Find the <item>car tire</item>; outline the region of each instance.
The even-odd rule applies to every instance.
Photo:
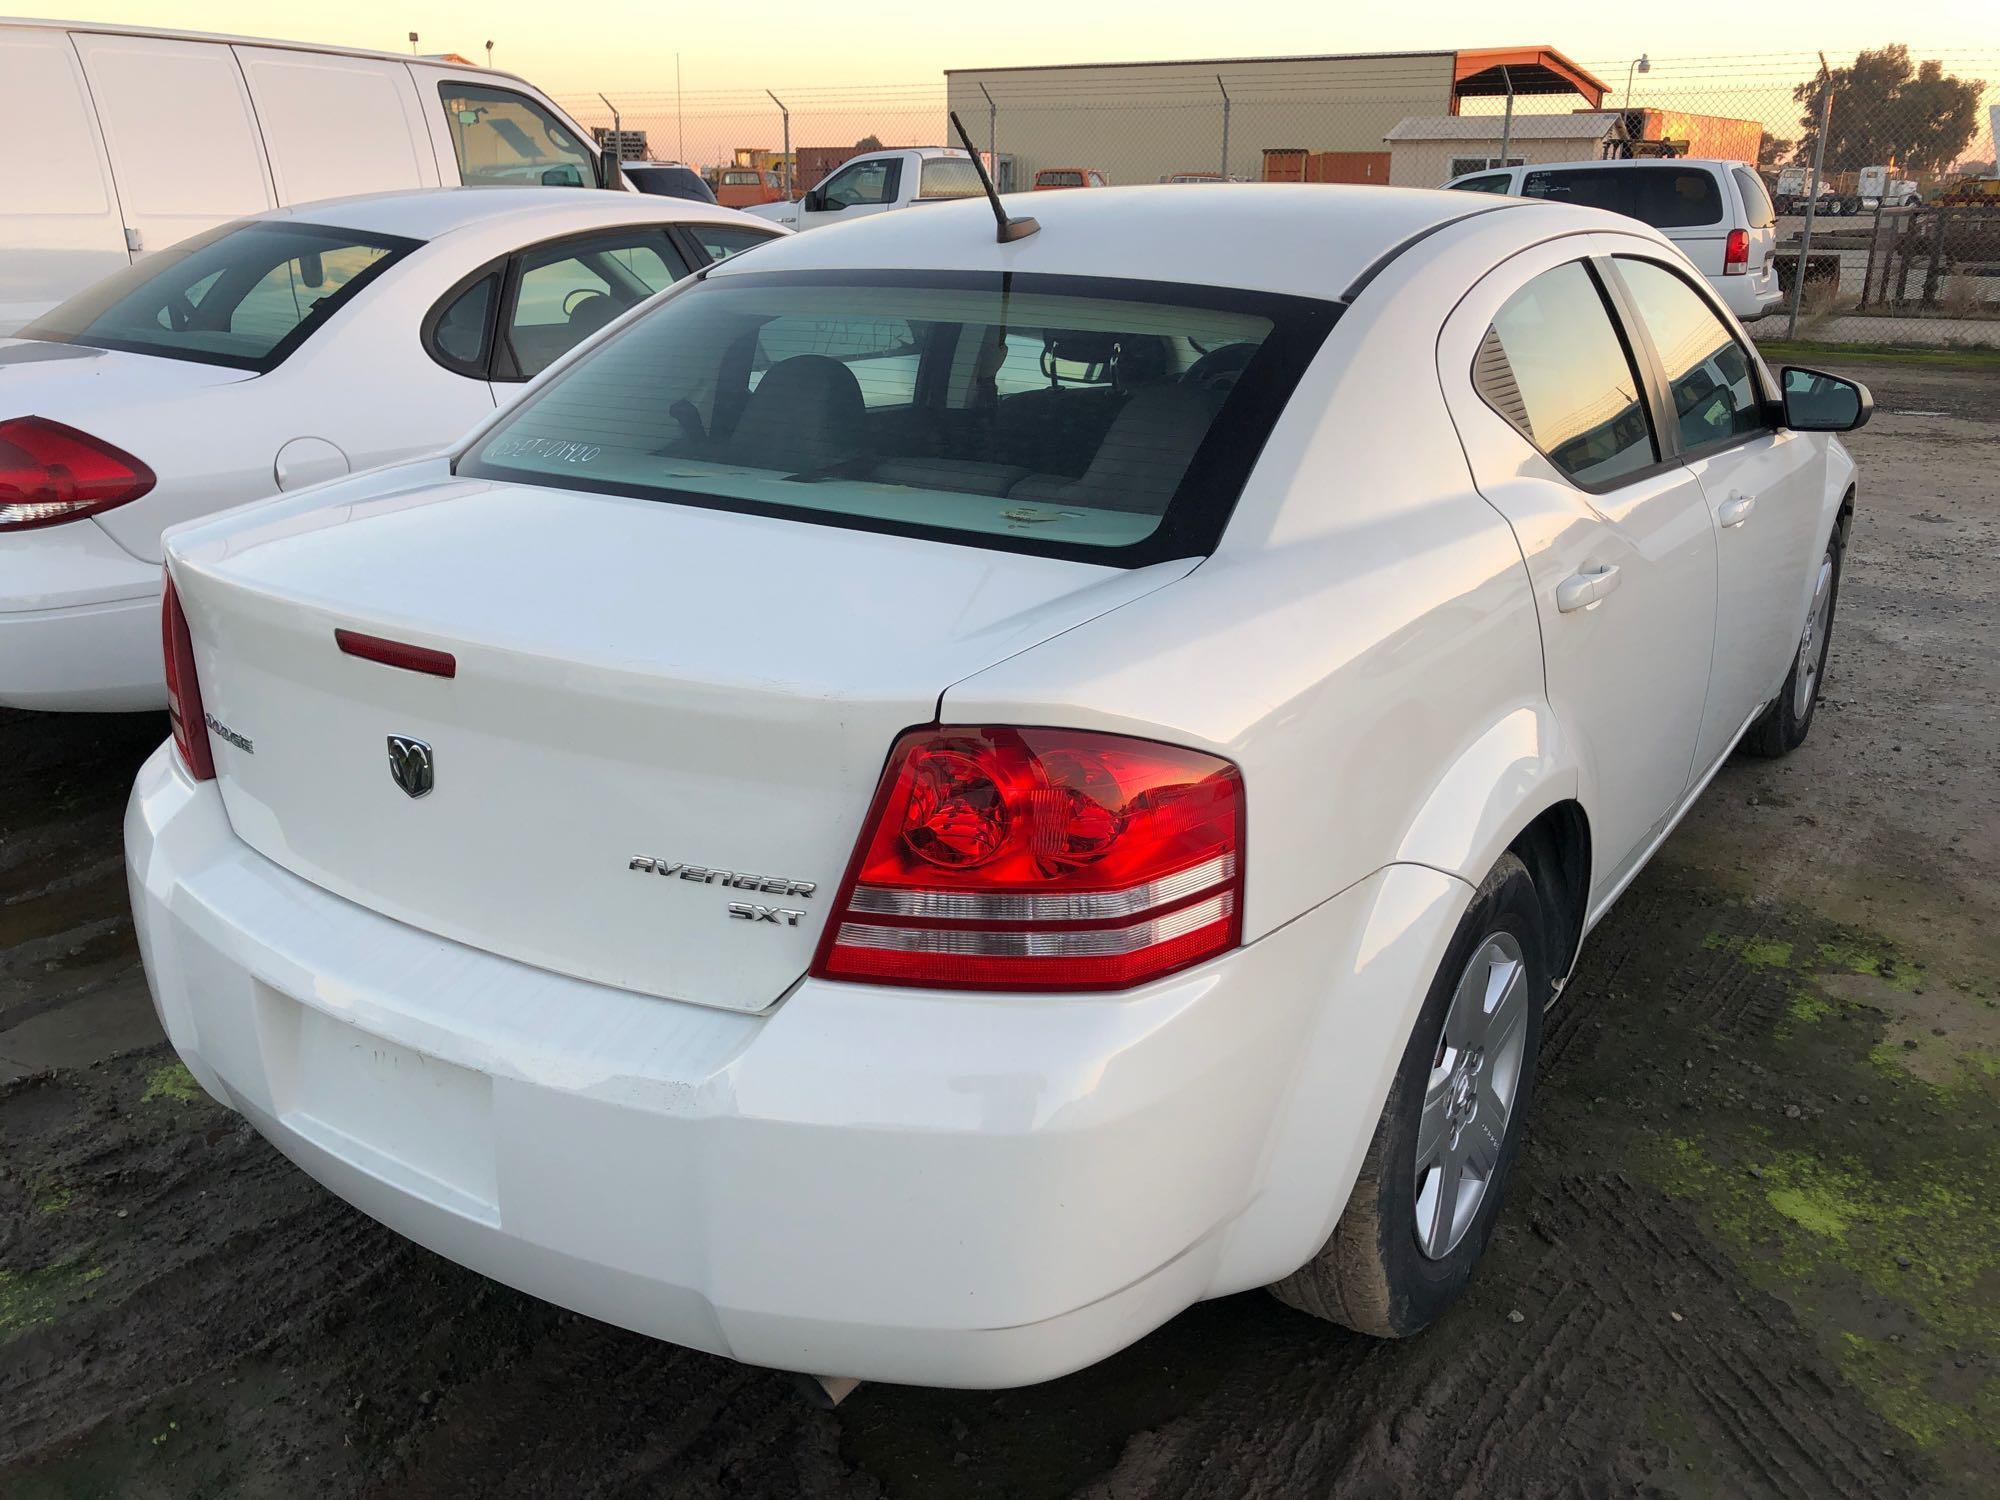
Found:
[[[1434,1322],[1463,1293],[1491,1235],[1518,1150],[1532,1093],[1544,1011],[1553,992],[1540,900],[1527,867],[1511,851],[1487,874],[1458,925],[1417,1019],[1345,1210],[1325,1245],[1309,1263],[1268,1288],[1278,1299],[1302,1311],[1376,1337],[1407,1338]],[[1439,1213],[1453,1156],[1463,1169],[1450,1216]],[[1470,1012],[1502,986],[1482,1026]],[[1505,1099],[1498,1130],[1491,1128],[1498,1101]],[[1465,1182],[1479,1184],[1469,1202]],[[1429,1163],[1419,1170],[1420,1149]]]
[[[1832,633],[1845,548],[1845,523],[1836,526],[1822,558],[1798,651],[1778,695],[1743,736],[1742,749],[1760,758],[1778,758],[1790,753],[1806,740],[1818,705]]]

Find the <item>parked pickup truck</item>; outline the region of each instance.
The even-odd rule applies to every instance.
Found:
[[[963,150],[929,147],[878,150],[850,158],[796,202],[784,201],[748,207],[746,213],[801,231],[923,202],[978,196],[982,191],[974,161]]]

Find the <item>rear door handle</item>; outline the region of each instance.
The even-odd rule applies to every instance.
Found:
[[[1750,517],[1756,502],[1754,496],[1738,493],[1732,495],[1718,509],[1718,516],[1721,527],[1730,528],[1742,525]]]
[[[1593,606],[1618,588],[1620,576],[1618,566],[1608,565],[1599,568],[1582,571],[1564,580],[1556,589],[1556,601],[1559,612],[1572,612]]]

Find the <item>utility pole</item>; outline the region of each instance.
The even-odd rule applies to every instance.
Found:
[[[792,198],[794,183],[792,155],[789,126],[789,110],[773,92],[767,89],[767,94],[780,109],[783,123],[783,190],[788,201]]]
[[[1504,168],[1508,166],[1510,159],[1511,129],[1514,107],[1514,93],[1511,83],[1511,74],[1504,65],[1501,70],[1506,88],[1506,98],[1498,166]]]
[[[1225,184],[1229,179],[1229,148],[1231,101],[1219,73],[1215,78],[1223,99],[1220,177]]]
[[[681,54],[676,51],[676,110],[677,142],[676,161],[686,162],[681,64]]]
[[[988,154],[991,167],[991,173],[996,180],[1001,172],[997,152],[997,106],[983,82],[979,86],[988,104],[989,110],[989,143]],[[1009,187],[1013,185],[1010,180]]]
[[[1788,318],[1787,339],[1795,339],[1809,260],[1809,254],[1817,204],[1824,150],[1829,126],[1833,86],[1832,77],[1823,52],[1819,52],[1821,71],[1821,98],[1812,165],[1809,176],[1807,202],[1800,249],[1795,269],[1791,305]]]

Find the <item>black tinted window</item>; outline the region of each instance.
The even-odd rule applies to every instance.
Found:
[[[1631,217],[1663,229],[1719,223],[1724,216],[1720,187],[1708,169],[1661,164],[1613,167],[1540,169],[1526,173],[1522,194],[1597,208]]]
[[[1505,173],[1495,173],[1471,178],[1449,184],[1454,190],[1504,194],[1510,190],[1510,175]]]
[[[1683,449],[1696,449],[1761,431],[1766,427],[1757,380],[1749,354],[1701,296],[1678,275],[1657,263],[1621,256],[1616,262],[1664,365],[1672,395]]]
[[[1743,200],[1748,224],[1756,228],[1775,227],[1776,215],[1772,201],[1761,178],[1747,169],[1739,167],[1731,170]]]
[[[1473,382],[1481,397],[1567,475],[1586,485],[1603,485],[1657,461],[1657,451],[1636,374],[1588,269],[1579,261],[1542,273],[1509,299],[1482,340],[1474,365]]]
[[[452,299],[437,318],[431,333],[432,352],[439,361],[461,373],[483,376],[489,347],[492,311],[500,286],[500,272],[496,270],[482,277]]]
[[[628,163],[623,170],[628,181],[641,192],[653,195],[668,196],[712,204],[716,202],[713,192],[699,174],[686,167],[660,166],[635,166]]]
[[[687,232],[699,242],[710,259],[719,261],[777,238],[776,234],[730,225],[707,223],[696,223],[684,226]]]

